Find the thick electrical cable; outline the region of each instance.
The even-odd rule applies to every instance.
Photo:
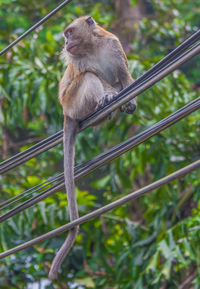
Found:
[[[188,41],[191,37],[193,41],[200,34],[196,32],[196,37],[191,36],[188,40],[186,40],[187,45],[185,46],[181,45],[175,49],[175,52],[172,51],[168,57],[168,55],[162,60],[145,73],[128,87],[120,92],[112,102],[93,114],[88,118],[80,123],[81,130],[95,123],[97,119],[101,119],[106,115],[128,101],[144,91],[163,78],[183,63],[199,53],[199,44],[193,47],[178,58],[174,60],[175,55],[176,57],[181,46],[180,51],[182,51],[184,47],[188,47]],[[63,131],[60,131],[54,135],[38,143],[27,150],[5,161],[0,164],[0,175],[32,158],[62,142]],[[165,62],[164,61],[166,57],[167,67],[164,67]],[[174,58],[173,62],[171,64],[170,61]],[[111,108],[114,103],[113,109]],[[159,67],[162,67],[159,71]]]
[[[47,143],[60,137],[62,137],[62,133],[64,132],[60,131],[56,133],[55,134],[50,136],[39,142],[34,145],[34,148],[37,149],[41,146]],[[14,161],[19,158],[23,156],[24,156],[24,152],[26,151],[26,154],[29,154],[31,151],[33,147],[33,146],[29,148],[24,151],[23,151],[19,153],[18,153],[10,158],[9,159],[10,162]],[[6,160],[0,163],[0,167],[5,165],[6,164],[8,160]]]
[[[166,67],[159,72],[155,73],[150,77],[135,87],[130,89],[127,86],[127,91],[124,93],[123,91],[119,92],[116,99],[106,105],[100,110],[92,114],[84,120],[80,122],[80,128],[81,130],[86,128],[105,117],[112,112],[123,105],[125,103],[129,101],[137,96],[149,88],[172,72],[178,67],[184,63],[200,53],[200,42],[186,52],[171,63],[166,66]]]
[[[200,98],[197,98],[174,113],[163,119],[149,128],[148,128],[137,135],[132,137],[125,141],[117,145],[105,152],[80,165],[76,166],[74,171],[75,173],[75,181],[82,177],[101,167],[131,149],[139,145],[160,132],[171,126],[175,123],[184,118],[191,113],[195,111],[200,108]],[[0,216],[0,222],[2,222],[17,214],[34,205],[39,202],[64,188],[64,181],[63,174],[60,174],[58,183],[40,193],[28,200],[19,205]]]
[[[62,177],[63,179],[63,175],[62,173],[55,176],[49,178],[45,181],[44,182],[33,187],[28,189],[25,191],[7,200],[0,203],[0,211],[1,211],[6,208],[23,199],[28,197],[29,196],[42,189],[43,189],[48,186],[54,183],[59,181]]]
[[[7,160],[3,161],[0,165],[0,175],[17,166],[25,162],[47,150],[59,144],[62,143],[63,135],[63,131],[60,131],[55,134],[32,146],[26,150],[12,157]]]
[[[24,198],[25,198],[30,195],[35,193],[40,190],[43,189],[53,183],[62,180],[64,177],[63,173],[58,174],[58,175],[51,177],[44,182],[31,188],[12,198],[1,203],[0,204],[1,207],[0,210],[1,211],[6,208]],[[164,123],[166,122],[168,118],[172,118],[173,116],[180,115],[184,110],[188,109],[187,112],[188,114],[189,110],[191,112],[192,107],[196,109],[198,109],[198,107],[200,100],[199,98],[198,98],[181,108],[177,111],[173,113],[169,116],[159,122],[160,125],[163,121]],[[76,166],[75,169],[76,172],[83,168],[84,164],[80,164]],[[104,153],[99,155],[99,156],[100,159],[104,159],[105,155],[105,154],[109,154],[111,152],[106,152]],[[89,160],[91,161],[86,162],[86,164],[93,161]],[[153,129],[153,126],[150,128]],[[94,158],[98,158],[98,156]]]
[[[132,84],[128,87],[123,90],[124,93],[128,88],[134,87],[137,84],[146,79],[153,74],[159,70],[164,67],[172,61],[176,59],[176,57],[180,56],[180,54],[189,48],[198,41],[200,40],[200,30],[198,30],[187,39],[180,44],[179,46],[174,49],[162,59],[158,62],[151,68],[141,76]]]
[[[128,195],[113,202],[100,208],[85,215],[75,220],[49,232],[17,246],[4,252],[0,253],[0,260],[10,255],[14,254],[18,252],[26,249],[46,240],[54,237],[62,233],[82,224],[86,222],[102,215],[118,207],[142,196],[152,191],[179,178],[185,177],[188,174],[195,170],[200,168],[200,160],[198,160],[189,165],[167,176],[162,178],[157,181],[138,190],[129,194]]]
[[[10,49],[14,46],[20,41],[45,22],[52,16],[58,12],[61,9],[67,5],[71,2],[73,1],[71,0],[65,0],[53,10],[44,17],[42,19],[32,26],[20,36],[16,39],[0,52],[0,56],[7,52]]]
[[[177,58],[180,53],[188,48],[199,39],[200,35],[200,30],[199,30],[183,43],[150,69],[143,75],[136,80],[133,84],[121,91],[113,102],[107,105],[101,110],[96,112],[80,123],[80,129],[82,130],[86,128],[110,113],[114,110],[138,95],[171,72],[186,61],[200,52],[198,44],[193,47],[181,56]],[[175,179],[183,176],[200,167],[200,159],[198,161],[142,189],[130,194],[126,197],[121,199],[95,211],[80,218],[72,222],[24,244],[0,254],[0,258],[10,255],[12,250],[19,251],[29,247],[41,241],[61,233],[85,222],[123,204],[165,184]],[[159,130],[156,124],[150,128],[152,131],[152,135],[147,135],[146,139],[140,134],[135,137],[142,136],[143,140],[134,144],[131,148],[129,141],[132,141],[132,138],[118,145],[104,153],[83,164],[76,167],[76,179],[87,174],[111,160],[119,156],[123,153],[141,143],[186,116],[200,107],[199,102],[199,98],[193,102],[193,103],[190,111],[185,112],[183,107],[178,111],[185,114],[178,117],[174,120],[171,119],[177,112],[171,115],[158,123],[160,125]],[[15,164],[14,167],[22,163],[18,158],[23,157],[23,162],[30,159],[35,152],[35,156],[62,142],[62,130],[25,151],[27,153],[21,152],[8,160]],[[10,205],[20,200],[25,196],[27,197],[39,188],[43,189],[53,183],[58,182],[53,188],[45,190],[48,194],[44,196],[52,195],[52,191],[56,189],[59,190],[64,187],[63,179],[63,174],[58,174],[60,175],[50,178],[48,181],[34,187],[11,199],[0,204],[1,209],[6,208],[8,204]],[[38,27],[63,7],[71,2],[73,0],[69,0],[63,2],[56,8],[24,33],[4,49],[0,53],[1,56],[21,40]],[[164,122],[168,120],[172,121],[167,124]],[[7,162],[5,161],[0,164],[3,165]],[[104,157],[104,161],[102,163],[102,157]],[[0,165],[0,174],[2,169]],[[143,132],[144,134],[148,129]]]

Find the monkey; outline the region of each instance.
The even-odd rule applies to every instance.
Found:
[[[68,63],[67,68],[59,84],[58,98],[62,106],[64,118],[64,134],[63,138],[64,150],[64,172],[65,186],[67,194],[70,222],[79,217],[75,193],[74,172],[75,139],[79,129],[79,121],[85,118],[90,114],[102,107],[112,100],[118,92],[132,83],[133,79],[128,69],[128,62],[125,53],[119,40],[115,35],[98,25],[92,17],[88,16],[83,16],[74,20],[64,31],[65,42],[64,55]],[[76,227],[70,230],[66,239],[56,255],[52,263],[49,274],[49,278],[53,280],[57,277],[59,268],[75,241],[79,228]],[[127,113],[133,113],[136,108],[136,102],[134,98],[125,105],[121,110]]]

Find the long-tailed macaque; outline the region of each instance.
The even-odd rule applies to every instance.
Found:
[[[116,36],[100,27],[91,17],[85,16],[75,20],[65,29],[64,34],[66,40],[64,53],[68,62],[68,66],[63,76],[59,86],[59,100],[63,108],[64,120],[64,169],[65,185],[67,193],[69,212],[71,221],[79,217],[78,212],[74,184],[74,154],[75,138],[78,131],[78,122],[87,116],[113,99],[118,92],[133,82],[133,80],[129,72],[128,67],[127,59],[119,40]],[[49,274],[49,279],[57,278],[58,270],[64,259],[73,245],[75,241],[78,231],[78,227],[70,230],[64,243],[54,258]],[[133,100],[127,103],[124,110],[128,113],[132,113],[136,108],[136,102]]]

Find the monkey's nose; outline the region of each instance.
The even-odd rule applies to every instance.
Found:
[[[68,44],[68,39],[65,44],[66,44],[67,47]]]

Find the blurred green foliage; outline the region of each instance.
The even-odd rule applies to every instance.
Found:
[[[200,288],[200,200],[200,173],[196,171],[182,179],[175,181],[127,205],[121,207],[81,226],[80,232],[76,244],[63,265],[59,281],[51,284],[47,282],[46,288],[76,288],[171,289],[178,288],[190,275],[194,274],[192,286],[183,288]],[[22,41],[5,55],[0,57],[0,135],[2,140],[4,130],[8,131],[12,144],[9,148],[9,155],[24,150],[32,144],[26,139],[44,138],[62,128],[62,111],[57,99],[57,91],[58,83],[66,66],[60,55],[63,45],[62,30],[73,18],[86,14],[91,15],[108,30],[116,19],[113,1],[74,1]],[[200,112],[197,111],[168,129],[109,164],[79,181],[77,185],[77,193],[80,215],[110,202],[146,184],[154,181],[182,167],[199,158],[200,152]],[[104,124],[98,129],[89,128],[78,136],[76,148],[76,162],[80,163],[89,159],[167,116],[198,96],[200,90],[199,83],[200,60],[199,55],[138,97],[138,109],[134,115],[117,115],[114,119]],[[148,8],[147,15],[139,22],[140,34],[139,38],[134,35],[132,40],[133,52],[128,55],[130,70],[134,78],[138,77],[199,28],[200,0],[194,1],[153,0],[145,2]],[[60,192],[0,225],[0,249],[3,251],[44,233],[67,222],[68,218],[67,202],[65,192]],[[0,261],[0,288],[31,288],[31,284],[44,284],[50,264],[55,252],[63,242],[65,233],[41,244]],[[20,166],[1,177],[1,202],[45,180],[50,176],[62,171],[62,146],[60,145]],[[58,5],[59,1],[0,0],[0,50],[42,17]],[[0,139],[0,149],[3,153],[3,141]],[[138,1],[132,1],[132,6],[136,5]]]

